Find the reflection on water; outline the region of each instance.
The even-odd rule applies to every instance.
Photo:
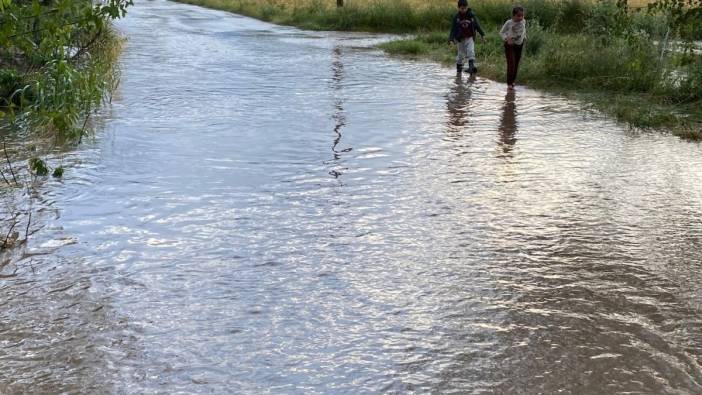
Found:
[[[341,157],[340,153],[350,152],[353,148],[346,148],[341,150],[337,149],[342,137],[341,131],[346,122],[343,106],[344,101],[343,92],[343,78],[344,72],[342,60],[342,48],[339,46],[335,46],[333,52],[331,87],[334,95],[334,111],[332,117],[335,123],[333,131],[335,135],[332,148],[334,158],[333,162],[337,164],[336,168],[329,171],[329,174],[336,178],[340,176],[345,169],[337,165]]]
[[[159,0],[138,3],[118,27],[130,36],[122,60],[122,84],[96,138],[64,156],[65,177],[42,185],[36,209],[47,214],[17,267],[0,271],[1,392],[140,393],[702,393],[702,171],[702,146],[660,134],[630,133],[627,128],[579,110],[579,103],[525,88],[505,97],[504,85],[484,80],[455,80],[453,71],[430,63],[391,59],[370,47],[384,37],[367,34],[304,32],[224,13]]]
[[[515,135],[517,131],[515,96],[515,90],[508,90],[505,96],[500,122],[499,130],[500,134],[500,143],[503,153],[507,155],[510,155],[517,140]]]
[[[451,90],[447,96],[447,108],[449,113],[448,122],[448,131],[454,133],[462,133],[466,124],[467,124],[469,115],[469,109],[471,98],[471,88],[470,83],[474,82],[476,78],[474,74],[470,74],[467,81],[464,81],[461,75],[456,76],[454,83]]]

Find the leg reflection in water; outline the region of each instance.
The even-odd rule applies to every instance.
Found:
[[[501,146],[503,153],[507,156],[511,156],[514,145],[517,140],[515,136],[517,129],[516,115],[515,94],[515,90],[509,90],[506,94],[501,116],[499,130],[500,134],[499,145]]]
[[[471,97],[471,90],[464,82],[461,76],[457,76],[453,86],[447,97],[448,121],[447,129],[450,134],[462,132],[467,122],[468,109]],[[470,81],[474,80],[475,76],[471,76]]]
[[[337,149],[342,137],[341,131],[346,122],[343,105],[344,101],[342,93],[344,70],[341,60],[342,51],[340,46],[334,48],[333,54],[331,86],[334,92],[334,112],[331,118],[335,121],[334,132],[335,136],[332,147],[333,157],[333,161],[335,165],[334,169],[330,170],[329,174],[337,178],[342,174],[341,170],[347,170],[341,167],[336,163],[341,159],[340,153],[349,152],[353,148],[348,148],[340,150]]]

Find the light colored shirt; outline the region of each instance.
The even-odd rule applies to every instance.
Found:
[[[523,18],[520,22],[515,22],[511,19],[508,19],[503,26],[500,31],[500,35],[504,41],[506,41],[511,38],[515,44],[519,45],[523,44],[524,40],[526,37],[526,22]]]

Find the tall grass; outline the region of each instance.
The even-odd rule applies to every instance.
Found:
[[[241,14],[272,22],[317,30],[371,31],[378,32],[411,32],[422,30],[445,28],[456,8],[444,2],[429,3],[419,6],[407,1],[393,1],[357,2],[351,1],[344,7],[340,8],[328,1],[304,1],[254,0],[178,0],[184,3],[199,5]]]
[[[447,30],[450,19],[456,12],[456,2],[452,0],[423,1],[419,0],[345,0],[345,7],[337,8],[335,0],[176,0],[183,3],[194,4],[241,14],[272,22],[318,30],[344,30],[390,32],[409,32]],[[586,26],[587,20],[600,3],[592,0],[488,0],[484,1],[469,1],[479,20],[486,28],[501,25],[510,16],[513,5],[518,3],[526,8],[529,20],[537,22],[545,28],[564,33],[572,33],[582,31]],[[600,12],[608,16],[615,3],[606,3],[612,6]],[[629,3],[644,5],[647,0],[636,0]],[[641,18],[637,23],[644,25],[649,21]],[[660,26],[655,24],[645,26]]]
[[[205,6],[255,17],[263,20],[321,30],[345,30],[399,32],[408,32],[447,29],[451,16],[456,13],[456,1],[432,1],[424,2],[417,0],[347,0],[345,7],[337,8],[335,2],[318,0],[179,0],[180,2]],[[548,0],[523,0],[518,2],[528,10],[530,19],[538,21],[542,26],[555,28],[565,31],[573,31],[582,28],[585,17],[593,7],[593,3],[586,0],[556,1]],[[488,0],[473,3],[469,2],[482,24],[489,26],[502,24],[510,15],[514,2],[509,0]]]

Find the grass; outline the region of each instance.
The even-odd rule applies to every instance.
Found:
[[[446,20],[450,18],[454,8],[445,2],[430,3],[416,7],[412,2],[403,1],[351,2],[347,1],[348,5],[342,8],[337,8],[335,2],[314,0],[309,1],[291,0],[266,0],[262,1],[252,0],[177,0],[183,3],[198,5],[232,12],[279,24],[292,25],[311,30],[332,30],[407,33],[432,27],[436,28],[446,24]]]
[[[662,42],[667,30],[667,20],[661,15],[652,15],[635,8],[645,8],[647,1],[637,0],[629,2],[631,12],[622,19],[614,2],[579,0],[564,1],[544,0],[525,0],[518,2],[527,8],[528,39],[518,79],[519,83],[578,97],[605,113],[640,128],[666,128],[681,136],[702,140],[702,56],[688,56],[683,59],[674,54],[665,56],[663,62],[659,62],[661,48],[656,43]],[[381,48],[390,54],[427,58],[446,64],[454,63],[455,51],[447,42],[450,19],[456,12],[455,1],[387,0],[345,0],[345,6],[337,9],[335,0],[178,0],[182,2],[229,11],[276,23],[317,30],[346,30],[396,33],[413,33],[415,37],[381,44]],[[486,44],[477,44],[476,50],[482,76],[499,81],[505,80],[503,47],[497,32],[509,15],[513,3],[509,0],[488,0],[480,2],[470,2],[488,35]]]
[[[266,21],[316,30],[345,30],[387,32],[409,32],[445,30],[451,17],[456,11],[456,0],[344,0],[345,6],[340,8],[336,7],[336,0],[175,0],[184,3],[203,6],[249,16]],[[586,16],[595,4],[593,0],[572,0],[568,1],[548,0],[522,0],[517,2],[527,8],[530,20],[538,20],[543,27],[556,27],[561,30],[574,30],[582,27]],[[492,25],[502,24],[509,15],[514,2],[509,0],[489,0],[469,3],[478,14],[483,24]],[[646,0],[630,0],[629,4],[631,8],[644,7],[650,2]]]

